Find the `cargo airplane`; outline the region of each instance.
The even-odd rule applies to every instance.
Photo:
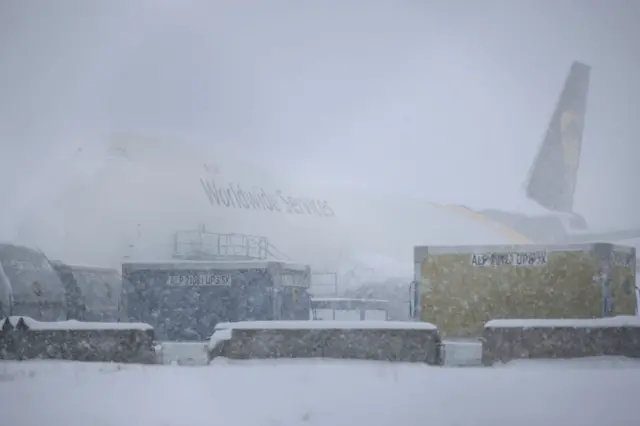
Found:
[[[477,210],[458,205],[446,205],[400,196],[374,195],[326,188],[302,189],[291,176],[279,181],[276,174],[263,173],[245,157],[229,152],[211,152],[206,147],[126,135],[113,136],[107,153],[95,160],[95,172],[71,181],[64,189],[33,205],[21,214],[15,228],[14,241],[39,248],[50,257],[74,264],[118,266],[122,260],[188,258],[278,258],[309,264],[313,270],[338,278],[340,288],[392,281],[408,282],[413,275],[412,250],[415,245],[451,245],[557,243],[597,241],[639,243],[640,228],[601,232],[590,229],[585,218],[573,210],[573,201],[579,166],[590,72],[590,66],[574,61],[525,186],[527,201],[539,205],[536,212]],[[80,151],[74,160],[85,165],[92,160]]]

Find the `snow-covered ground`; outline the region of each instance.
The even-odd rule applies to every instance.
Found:
[[[87,426],[195,426],[204,425],[267,426],[320,425],[324,426],[453,425],[493,426],[596,425],[634,426],[638,424],[635,390],[640,379],[640,362],[617,359],[587,360],[577,361],[514,362],[502,367],[486,368],[446,368],[417,365],[350,361],[307,360],[289,361],[217,361],[208,367],[146,366],[34,361],[21,363],[8,361],[0,362],[0,410],[3,424],[14,426]]]

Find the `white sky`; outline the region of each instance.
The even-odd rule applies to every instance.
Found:
[[[441,200],[508,208],[521,193],[521,185],[547,124],[572,60],[577,59],[593,66],[581,172],[578,185],[577,207],[595,225],[639,225],[640,197],[638,163],[640,159],[640,105],[640,3],[633,0],[496,1],[332,0],[313,2],[274,0],[267,2],[245,1],[29,1],[0,2],[0,195],[7,201],[26,191],[56,191],[47,171],[77,146],[101,144],[103,134],[121,130],[191,139],[202,143],[246,148],[258,160],[282,162],[281,169],[308,181],[329,180],[360,187],[408,193]]]

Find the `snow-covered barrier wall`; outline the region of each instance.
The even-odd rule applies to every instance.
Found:
[[[620,316],[615,317],[592,319],[512,319],[492,320],[485,324],[482,341],[482,361],[484,365],[491,365],[497,362],[506,362],[516,359],[564,359],[599,356],[611,356],[640,357],[640,318],[632,316]]]
[[[423,323],[380,321],[354,321],[350,322],[328,321],[272,321],[270,322],[246,322],[219,324],[209,346],[209,360],[219,357],[234,359],[295,358],[319,358],[352,359],[426,363],[433,365],[443,364],[441,336],[433,324]]]
[[[53,359],[83,361],[134,363],[156,363],[156,357],[154,346],[154,330],[150,325],[139,323],[102,323],[80,322],[75,320],[54,322],[40,322],[28,317],[10,317],[0,320],[0,359],[26,360],[33,359]]]

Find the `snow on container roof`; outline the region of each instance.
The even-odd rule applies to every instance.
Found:
[[[414,247],[414,252],[417,256],[424,257],[423,253],[436,254],[445,254],[474,253],[480,251],[511,252],[554,251],[552,252],[575,251],[588,251],[593,249],[594,244],[590,243],[579,243],[577,244],[525,244],[497,245],[493,244],[483,245],[469,245],[459,246],[455,245],[429,246],[418,246]]]
[[[202,261],[180,260],[165,260],[163,261],[137,261],[123,262],[121,267],[131,270],[143,270],[154,269],[161,270],[165,269],[178,270],[212,270],[210,269],[223,270],[254,269],[266,269],[271,265],[281,264],[285,270],[289,270],[304,271],[308,269],[307,265],[292,262],[282,261],[248,261],[244,260],[236,261]]]
[[[17,326],[19,319],[22,318],[29,329],[38,330],[149,330],[153,328],[150,325],[145,323],[107,322],[84,322],[73,320],[46,322],[41,322],[29,317],[17,316],[12,316],[8,319],[14,327]],[[0,326],[4,325],[4,320]]]
[[[238,322],[220,323],[216,326],[215,330],[230,329],[252,330],[263,329],[288,329],[292,330],[297,329],[301,330],[306,329],[349,329],[353,330],[364,329],[395,329],[400,330],[404,329],[417,330],[437,330],[436,326],[432,324],[424,322],[394,321],[332,321],[254,321]]]
[[[585,319],[495,319],[490,321],[485,324],[485,328],[552,328],[556,327],[573,328],[587,328],[610,327],[640,327],[640,317],[632,316],[618,316],[614,317]]]

